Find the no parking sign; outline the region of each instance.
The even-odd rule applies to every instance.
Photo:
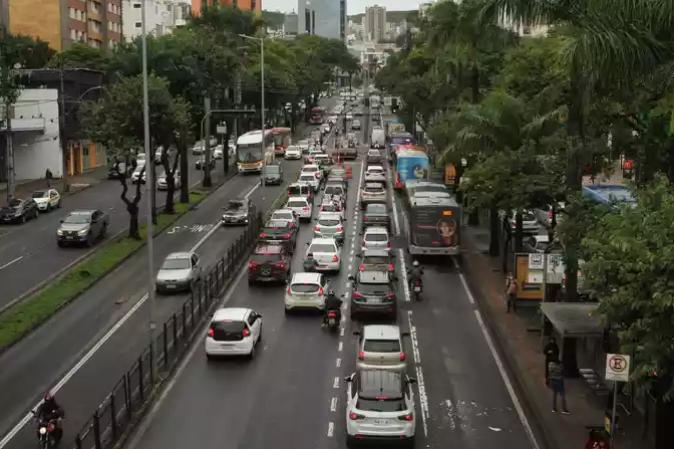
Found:
[[[621,354],[607,354],[606,363],[606,372],[605,376],[606,380],[622,382],[627,382],[629,379],[629,374],[630,356]]]

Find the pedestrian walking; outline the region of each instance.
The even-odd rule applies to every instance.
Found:
[[[543,352],[545,356],[545,381],[546,385],[549,385],[549,366],[550,362],[554,361],[559,359],[559,348],[554,337],[550,336],[547,344],[543,347]]]
[[[510,313],[510,311],[516,312],[517,286],[517,282],[513,276],[512,273],[508,273],[506,280],[505,291],[507,306],[507,313]]]
[[[552,407],[552,412],[557,413],[557,400],[558,396],[561,398],[562,414],[571,414],[568,410],[565,394],[565,387],[562,366],[558,358],[557,358],[549,362],[548,367],[548,373],[550,385],[553,392]]]

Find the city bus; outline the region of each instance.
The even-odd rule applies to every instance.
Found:
[[[460,230],[461,208],[453,197],[442,195],[430,195],[416,198],[413,203],[405,203],[409,218],[408,247],[410,254],[417,255],[460,255]]]
[[[395,189],[401,189],[405,187],[405,182],[409,180],[424,180],[428,179],[430,166],[428,156],[424,151],[414,148],[405,148],[399,149],[396,153],[395,163],[394,186]]]
[[[262,130],[253,130],[241,135],[237,140],[236,150],[237,166],[239,173],[261,172],[264,158],[273,153],[275,146],[272,130],[265,130],[264,139],[264,146],[265,150],[263,155],[262,146]]]
[[[325,110],[321,106],[317,106],[311,109],[309,122],[310,124],[319,125],[323,123]]]
[[[274,141],[274,151],[275,155],[284,156],[286,150],[291,143],[291,129],[284,127],[276,127],[271,130],[273,135]]]

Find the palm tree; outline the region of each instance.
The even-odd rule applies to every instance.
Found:
[[[569,72],[566,167],[566,187],[569,192],[580,191],[582,178],[581,171],[586,155],[586,129],[588,108],[592,98],[593,89],[599,85],[621,87],[629,86],[637,79],[672,58],[669,44],[674,23],[674,2],[666,0],[479,0],[476,4],[481,22],[496,24],[508,18],[512,21],[531,25],[548,24],[565,39],[564,59]],[[577,242],[566,247],[566,282],[567,295],[572,299],[577,297]]]

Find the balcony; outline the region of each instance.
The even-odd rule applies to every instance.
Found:
[[[13,132],[25,132],[29,131],[36,132],[44,132],[45,128],[45,118],[18,119],[14,118],[11,121],[11,127]],[[4,121],[0,121],[0,131],[6,130],[6,126]]]

